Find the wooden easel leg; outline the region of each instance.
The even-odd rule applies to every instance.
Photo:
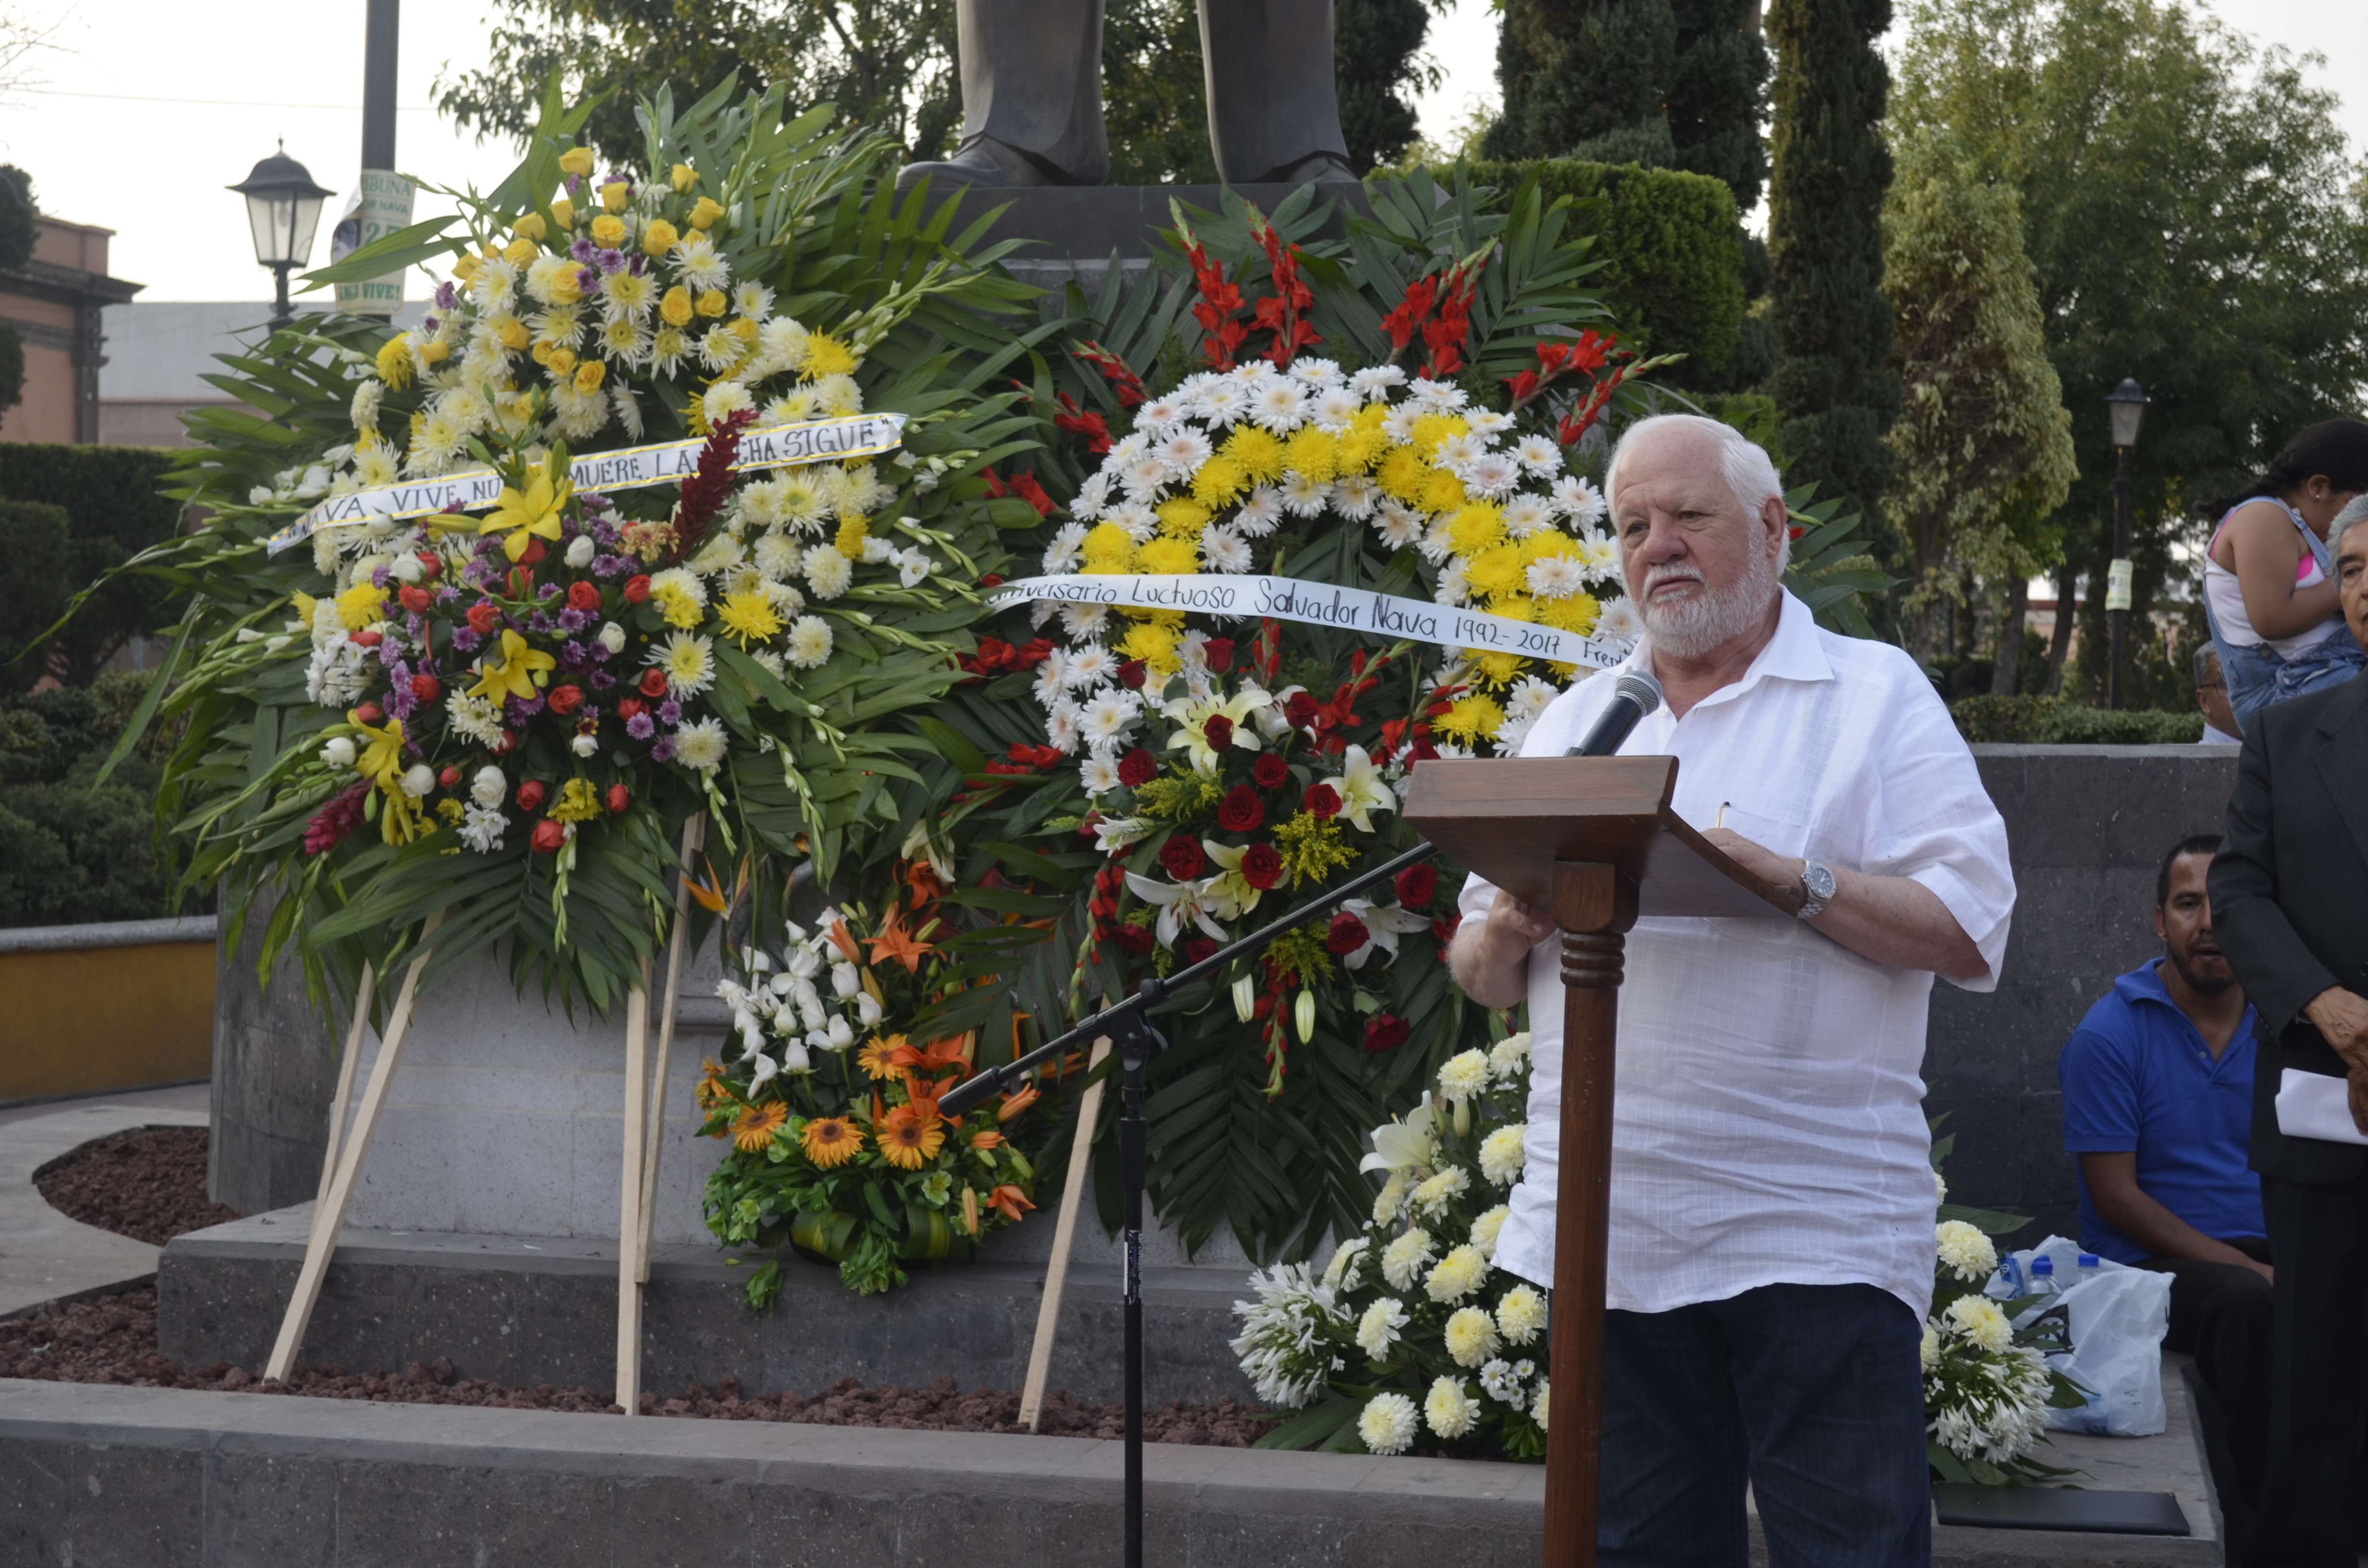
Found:
[[[620,1198],[616,1402],[629,1417],[638,1413],[641,1336],[641,1292],[637,1256],[643,1224],[641,1213],[646,1120],[647,1062],[647,961],[642,966],[642,983],[628,990],[623,1105],[621,1123],[623,1144]]]
[[[316,1192],[314,1226],[317,1230],[342,1148],[344,1131],[358,1067],[359,1050],[373,1000],[374,965],[366,961],[360,975],[330,1114],[322,1170]]]
[[[1018,1418],[1031,1433],[1040,1430],[1042,1402],[1065,1284],[1078,1210],[1081,1206],[1103,1083],[1094,1081],[1083,1092],[1054,1236]],[[1099,1067],[1112,1047],[1109,1036],[1097,1038],[1089,1056],[1088,1072]]]
[[[298,1282],[266,1369],[266,1378],[284,1381],[292,1370],[352,1199],[360,1168],[380,1119],[416,1006],[418,980],[433,950],[425,945],[444,917],[441,910],[429,917],[421,933],[421,949],[410,964],[401,986],[349,1139],[343,1142],[325,1197],[318,1203]],[[349,1062],[359,1048],[359,1031],[367,1010],[358,1005],[355,1039],[349,1046]]]
[[[1543,1562],[1550,1568],[1593,1568],[1598,1534],[1603,1346],[1618,994],[1623,969],[1624,934],[1635,919],[1636,888],[1614,866],[1563,863],[1555,867],[1552,911],[1562,932],[1561,972],[1565,990],[1551,1360],[1552,1399],[1549,1421]]]
[[[680,855],[685,875],[677,879],[663,1005],[659,1021],[643,1172],[639,1233],[636,1240],[635,1276],[638,1284],[646,1285],[649,1278],[649,1258],[658,1171],[661,1159],[671,1051],[688,939],[687,915],[689,905],[688,869],[691,858],[704,843],[704,813],[694,813],[684,824]]]

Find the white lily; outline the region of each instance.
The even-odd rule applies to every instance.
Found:
[[[1129,846],[1146,838],[1155,825],[1147,817],[1099,818],[1093,824],[1098,848],[1107,855]]]
[[[1360,1161],[1360,1172],[1381,1170],[1396,1172],[1432,1165],[1438,1150],[1431,1126],[1435,1108],[1428,1098],[1402,1119],[1395,1119],[1372,1132],[1374,1150]]]
[[[1203,839],[1201,844],[1209,859],[1220,869],[1220,872],[1208,880],[1208,905],[1218,917],[1228,920],[1236,919],[1257,907],[1263,892],[1247,881],[1238,869],[1248,846],[1229,846]]]
[[[1397,802],[1395,793],[1383,779],[1380,770],[1361,745],[1350,744],[1345,751],[1341,776],[1331,781],[1342,801],[1341,815],[1360,832],[1373,832],[1369,813],[1373,811],[1395,811]]]
[[[1206,776],[1219,771],[1219,758],[1206,737],[1208,721],[1223,716],[1232,727],[1230,746],[1256,752],[1262,745],[1252,716],[1271,705],[1271,697],[1256,685],[1246,685],[1230,699],[1223,701],[1190,696],[1163,705],[1160,712],[1183,726],[1170,739],[1167,749],[1185,748],[1195,770]]]
[[[1361,899],[1351,899],[1343,902],[1341,908],[1358,918],[1368,933],[1368,942],[1342,958],[1349,970],[1360,970],[1377,947],[1395,960],[1399,935],[1430,927],[1430,919],[1395,906],[1382,906]]]
[[[1204,934],[1221,942],[1226,939],[1226,932],[1211,917],[1209,895],[1212,880],[1175,882],[1157,881],[1130,871],[1126,877],[1127,884],[1139,897],[1161,907],[1155,933],[1162,947],[1171,947],[1187,925],[1197,926]]]

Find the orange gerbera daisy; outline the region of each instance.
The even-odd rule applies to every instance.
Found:
[[[884,1037],[873,1037],[858,1054],[858,1063],[875,1082],[896,1076],[898,1070],[892,1060],[895,1054],[907,1049],[906,1036],[900,1034]]]
[[[832,1169],[851,1158],[862,1146],[862,1133],[849,1119],[827,1116],[808,1122],[802,1136],[802,1148],[807,1159],[818,1168]]]
[[[888,1111],[879,1127],[876,1134],[882,1154],[893,1165],[906,1170],[918,1170],[940,1153],[944,1139],[943,1126],[934,1111],[907,1104]]]
[[[776,1131],[786,1123],[789,1109],[783,1102],[774,1101],[761,1107],[753,1107],[743,1113],[731,1128],[731,1134],[737,1148],[744,1153],[761,1153],[770,1142]]]

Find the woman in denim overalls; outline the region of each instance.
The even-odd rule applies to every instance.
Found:
[[[2339,608],[2327,530],[2346,504],[2368,490],[2368,424],[2349,418],[2326,421],[2300,433],[2274,458],[2261,479],[2245,492],[2213,504],[2205,515],[2218,517],[2203,572],[2206,617],[2226,683],[2229,706],[2241,725],[2260,707],[2352,677],[2368,665],[2368,655],[2351,634]]]

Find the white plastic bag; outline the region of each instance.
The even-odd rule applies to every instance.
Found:
[[[2004,1257],[1985,1293],[2003,1299],[2024,1293],[2034,1256],[2050,1257],[2058,1289],[2017,1315],[2018,1329],[2048,1313],[2062,1313],[2070,1350],[2048,1356],[2049,1364],[2088,1391],[2088,1403],[2078,1409],[2048,1409],[2047,1425],[2054,1430],[2131,1437],[2156,1435],[2167,1429],[2167,1410],[2160,1382],[2161,1344],[2169,1324],[2170,1277],[2102,1259],[2088,1270],[2078,1267],[2078,1244],[2053,1235],[2036,1246]]]

